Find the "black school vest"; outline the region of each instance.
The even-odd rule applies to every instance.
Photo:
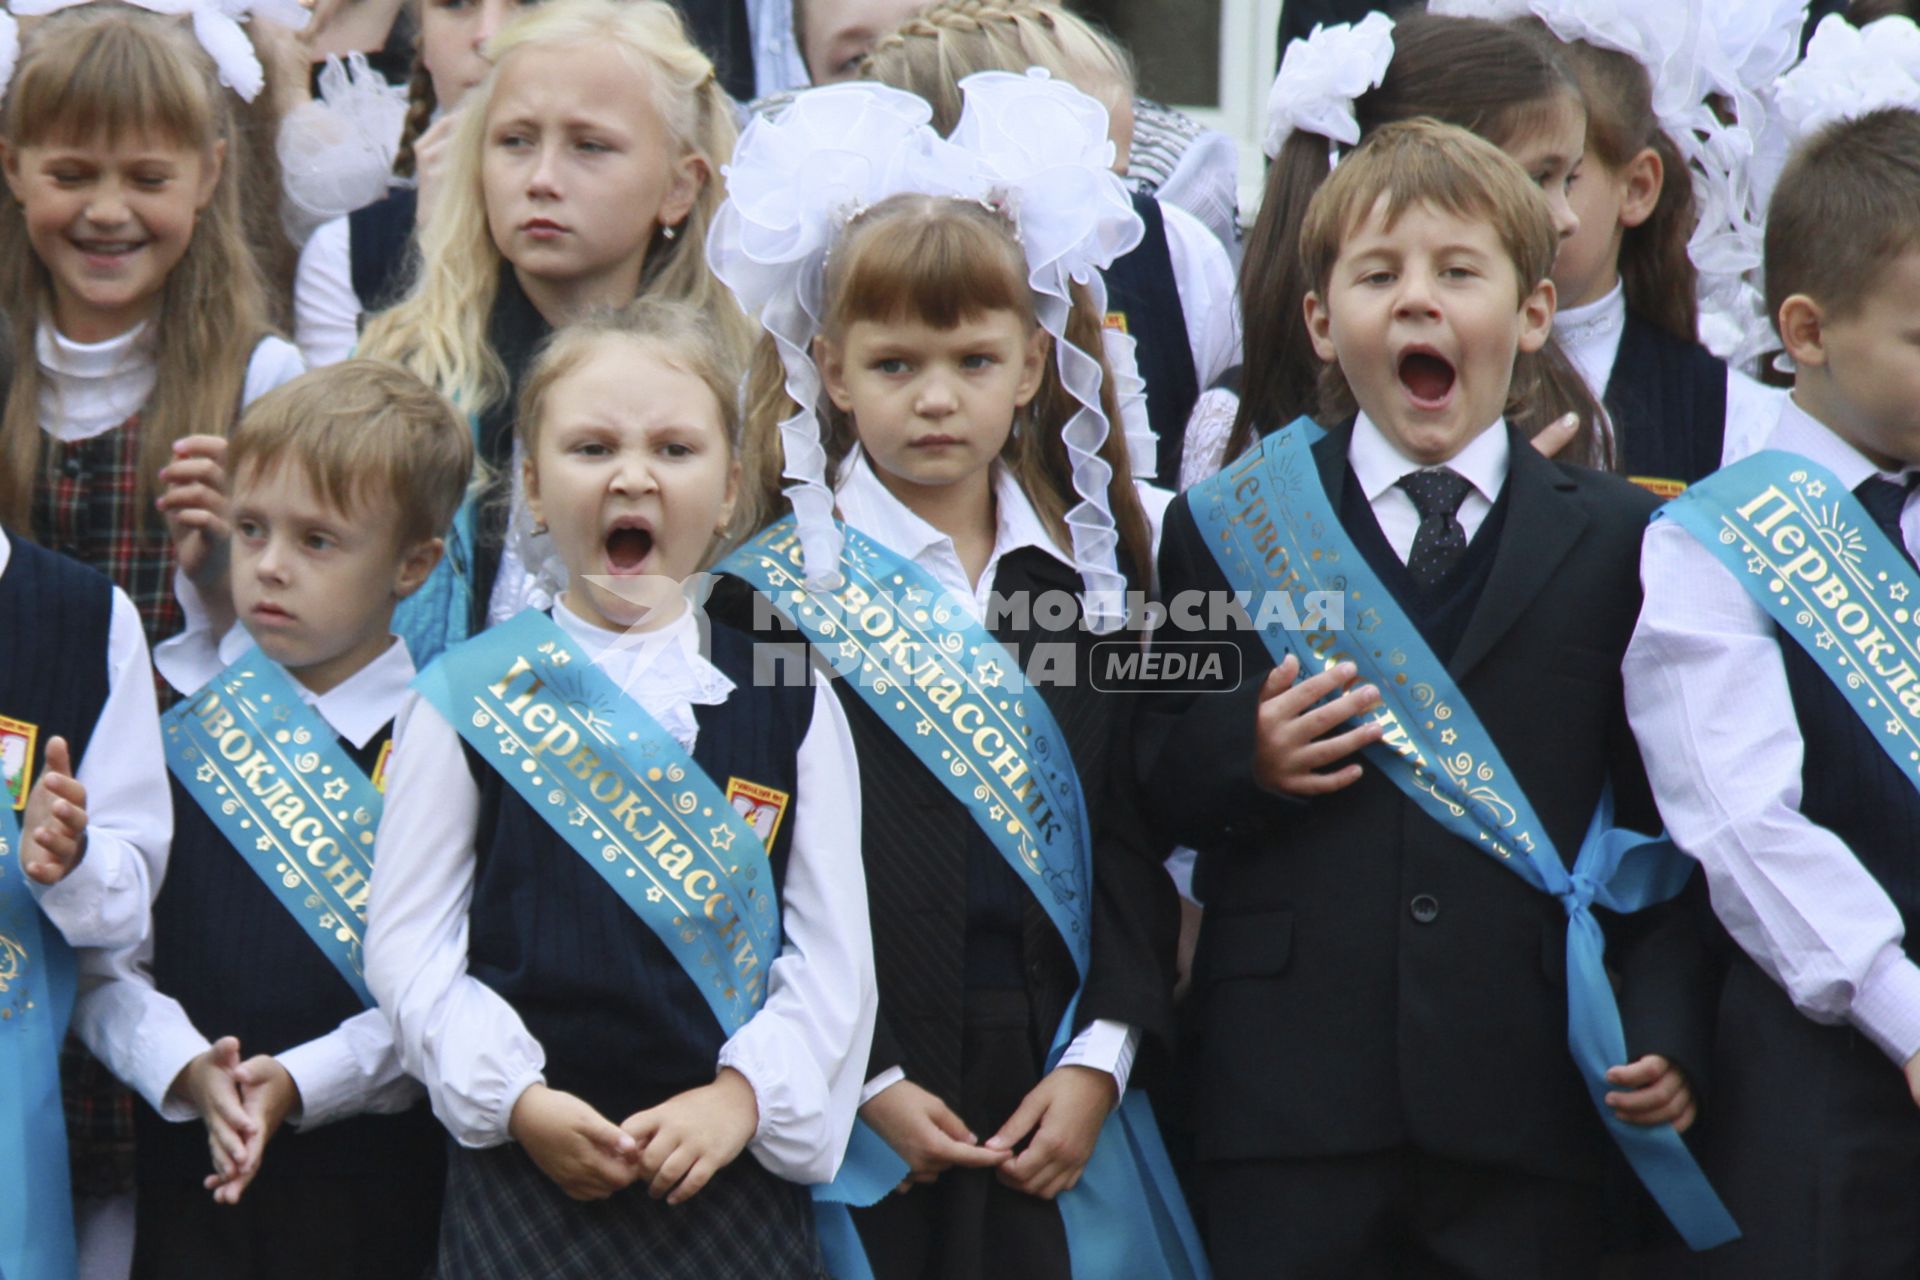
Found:
[[[676,5],[685,17],[691,38],[712,61],[720,84],[736,102],[746,103],[756,97],[753,37],[744,0],[677,0]]]
[[[1691,484],[1720,468],[1724,435],[1728,376],[1726,364],[1698,343],[1684,341],[1629,311],[1603,401],[1616,429],[1621,471],[1630,478]]]
[[[548,824],[468,747],[467,759],[482,796],[471,907],[468,972],[507,999],[545,1050],[547,1084],[579,1096],[616,1122],[687,1089],[712,1082],[725,1034],[695,984],[653,932]],[[797,753],[810,724],[814,693],[809,686],[755,687],[753,641],[745,634],[716,623],[712,628],[712,662],[738,687],[723,705],[694,707],[698,731],[693,757],[723,790],[733,777],[773,788],[790,796],[769,851],[777,894],[782,886],[795,818]]]
[[[397,302],[404,292],[413,263],[417,194],[413,189],[400,188],[389,191],[383,199],[348,214],[350,279],[363,315],[373,314]]]
[[[158,990],[178,1000],[195,1027],[209,1039],[238,1036],[243,1056],[281,1053],[331,1032],[364,1008],[329,961],[178,781],[172,780],[175,833],[165,883],[154,905],[153,977]],[[357,1116],[308,1131],[289,1127],[275,1137],[263,1177],[406,1177],[437,1182],[444,1162],[442,1136],[424,1099],[401,1115]],[[200,1124],[169,1124],[143,1105],[139,1110],[138,1167],[142,1184],[163,1181],[197,1186],[208,1170],[206,1136]],[[339,746],[370,776],[391,735],[391,724],[361,749],[342,739]]]
[[[35,727],[30,778],[37,780],[43,773],[47,740],[56,735],[66,738],[77,769],[109,693],[109,637],[112,609],[111,586],[106,576],[9,533],[10,557],[0,580],[0,715]]]
[[[1136,359],[1146,386],[1148,418],[1157,436],[1157,482],[1171,487],[1177,477],[1187,420],[1199,395],[1187,323],[1178,292],[1162,209],[1155,197],[1137,192],[1132,195],[1133,205],[1147,228],[1140,246],[1119,260],[1104,274],[1108,288],[1108,324],[1122,329],[1137,340]]]
[[[1809,820],[1834,832],[1882,886],[1899,910],[1906,927],[1905,947],[1909,955],[1920,957],[1920,796],[1909,777],[1894,765],[1850,705],[1798,643],[1775,628],[1804,745],[1801,812]]]

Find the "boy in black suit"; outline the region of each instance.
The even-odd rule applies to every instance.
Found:
[[[1348,759],[1384,739],[1379,690],[1343,661],[1303,680],[1296,657],[1279,665],[1253,630],[1214,635],[1240,646],[1245,672],[1237,692],[1155,697],[1142,741],[1146,802],[1171,837],[1200,849],[1194,889],[1206,906],[1191,997],[1200,1029],[1192,1065],[1198,1191],[1219,1276],[1590,1276],[1597,1265],[1607,1136],[1568,1049],[1567,909],[1417,805],[1383,766]],[[1316,284],[1305,311],[1342,422],[1311,448],[1326,504],[1391,598],[1352,605],[1338,644],[1358,647],[1368,635],[1360,609],[1402,613],[1453,681],[1568,865],[1609,783],[1624,827],[1658,829],[1622,704],[1619,662],[1638,611],[1637,543],[1654,500],[1622,479],[1546,460],[1503,418],[1550,336],[1555,239],[1545,201],[1513,160],[1464,131],[1420,120],[1383,129],[1343,160],[1313,202],[1301,239]],[[1628,1124],[1687,1127],[1695,1112],[1687,1068],[1699,1060],[1698,939],[1684,912],[1660,907],[1606,922],[1630,1054],[1608,1072],[1604,1104]],[[1220,491],[1196,486],[1170,509],[1159,565],[1165,593],[1234,590],[1196,516]],[[1236,485],[1234,463],[1211,485]]]

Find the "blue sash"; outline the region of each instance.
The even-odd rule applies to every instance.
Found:
[[[1899,770],[1920,785],[1920,586],[1920,576],[1843,482],[1819,464],[1790,453],[1770,449],[1750,456],[1700,481],[1654,516],[1673,519],[1711,552],[1785,633],[1793,638],[1835,686]]]
[[[448,651],[415,680],[415,688],[613,890],[676,957],[729,1037],[752,1017],[765,1001],[768,968],[780,953],[780,921],[770,863],[761,840],[691,754],[596,666],[546,614],[530,609]]]
[[[75,995],[75,956],[60,932],[42,914],[23,876],[20,825],[8,801],[0,798],[0,1280],[67,1280],[75,1274],[75,1245],[64,1112],[59,1076],[59,1057]]]
[[[808,591],[794,521],[789,516],[766,528],[717,567],[756,586],[842,675],[851,677],[862,700],[965,809],[1029,889],[1060,935],[1084,984],[1090,956],[1091,832],[1082,791],[1066,739],[1041,696],[1027,687],[1019,661],[969,613],[946,602],[944,590],[924,569],[847,526],[839,589]],[[1144,1096],[1133,1091],[1108,1118],[1078,1187],[1059,1197],[1075,1277],[1204,1277],[1207,1270],[1195,1231]],[[831,1270],[842,1280],[869,1275],[855,1233],[841,1214],[821,1228]],[[864,1157],[893,1156],[881,1141],[858,1131],[845,1166],[873,1187],[880,1183]],[[1051,1043],[1047,1064],[1050,1071],[1071,1042],[1078,992]],[[905,1173],[895,1155],[881,1195]]]
[[[255,646],[189,699],[181,701],[161,717],[167,763],[177,781],[318,948],[367,1009],[375,1003],[364,982],[363,949],[375,834],[382,810],[383,797],[339,743],[336,734],[305,700],[291,677]]]
[[[1490,737],[1445,669],[1349,540],[1321,483],[1310,445],[1324,433],[1305,417],[1264,439],[1260,447],[1188,492],[1199,532],[1233,588],[1251,591],[1256,604],[1269,591],[1335,591],[1347,596],[1349,630],[1262,628],[1262,639],[1277,663],[1292,652],[1307,676],[1349,660],[1381,692],[1382,704],[1369,715],[1385,732],[1367,753],[1410,799],[1445,828],[1540,891],[1558,897],[1568,914],[1566,957],[1570,1049],[1603,1122],[1648,1190],[1690,1247],[1702,1250],[1738,1237],[1736,1227],[1677,1134],[1668,1126],[1649,1128],[1621,1123],[1604,1103],[1607,1068],[1627,1061],[1624,1034],[1604,963],[1604,936],[1590,909],[1596,904],[1624,914],[1667,901],[1681,890],[1694,865],[1669,843],[1613,828],[1611,795],[1604,794],[1570,873]]]

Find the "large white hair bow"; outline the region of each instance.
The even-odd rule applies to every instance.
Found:
[[[1317,26],[1307,38],[1290,42],[1269,93],[1264,150],[1269,158],[1277,157],[1288,136],[1297,129],[1349,146],[1358,142],[1360,131],[1354,109],[1355,99],[1382,83],[1393,55],[1393,20],[1376,10],[1357,23]]]
[[[189,18],[197,40],[215,65],[221,83],[251,103],[265,85],[265,72],[240,23],[256,15],[300,31],[311,20],[309,11],[295,0],[126,0],[153,13]],[[83,4],[90,0],[12,0],[8,7],[17,17],[40,17]],[[0,93],[10,81],[12,66],[4,56],[8,42],[5,31],[0,34]]]
[[[916,95],[859,81],[802,92],[779,116],[756,118],[743,132],[726,173],[728,194],[707,241],[710,266],[774,338],[785,368],[787,392],[800,409],[780,424],[789,499],[794,507],[808,582],[818,588],[836,583],[841,546],[816,413],[822,384],[810,352],[823,310],[821,292],[826,255],[850,218],[891,195],[913,193],[981,200],[1009,212],[1025,254],[1038,317],[1053,338],[1061,379],[1080,406],[1063,430],[1079,501],[1067,515],[1074,557],[1087,587],[1085,616],[1096,630],[1110,630],[1124,619],[1124,583],[1115,563],[1115,524],[1106,496],[1112,471],[1098,454],[1112,428],[1101,406],[1100,363],[1065,340],[1071,284],[1083,284],[1104,311],[1105,286],[1098,272],[1138,244],[1144,230],[1112,165],[1105,110],[1097,101],[1037,70],[1024,76],[994,71],[962,80],[965,107],[950,141],[930,128],[931,109]]]
[[[1885,107],[1920,107],[1920,30],[1910,18],[1892,15],[1856,29],[1839,15],[1830,15],[1818,25],[1802,62],[1779,78],[1775,87],[1776,108],[1789,139],[1796,142],[1839,120],[1851,119]]]
[[[0,8],[0,99],[4,98],[7,86],[11,83],[12,74],[19,55],[19,31],[17,23],[10,12]]]

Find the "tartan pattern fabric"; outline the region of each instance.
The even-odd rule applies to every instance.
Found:
[[[138,413],[115,428],[84,440],[62,441],[43,435],[41,483],[35,489],[32,532],[37,543],[99,570],[129,595],[138,610],[150,648],[183,629],[184,615],[173,593],[175,557],[164,520],[149,505],[158,494],[158,479],[150,478],[147,503],[139,500],[140,433]]]
[[[98,570],[129,595],[138,612],[150,647],[183,629],[184,615],[173,593],[174,553],[163,519],[139,499],[140,425],[137,413],[117,427],[84,440],[62,441],[43,434],[41,476],[34,494],[32,533],[35,542]],[[62,1051],[62,1083],[75,1194],[100,1197],[123,1192],[133,1187],[134,1125],[132,1095],[87,1053],[76,1037],[70,1036]],[[155,675],[162,709],[173,702],[172,689]],[[147,490],[157,497],[157,480]]]
[[[517,1143],[486,1149],[451,1148],[437,1273],[440,1280],[612,1280],[618,1276],[656,1280],[826,1280],[815,1237],[811,1202],[805,1189],[768,1173],[745,1151],[689,1202],[675,1206],[651,1199],[641,1184],[601,1201],[574,1201],[544,1174]]]

